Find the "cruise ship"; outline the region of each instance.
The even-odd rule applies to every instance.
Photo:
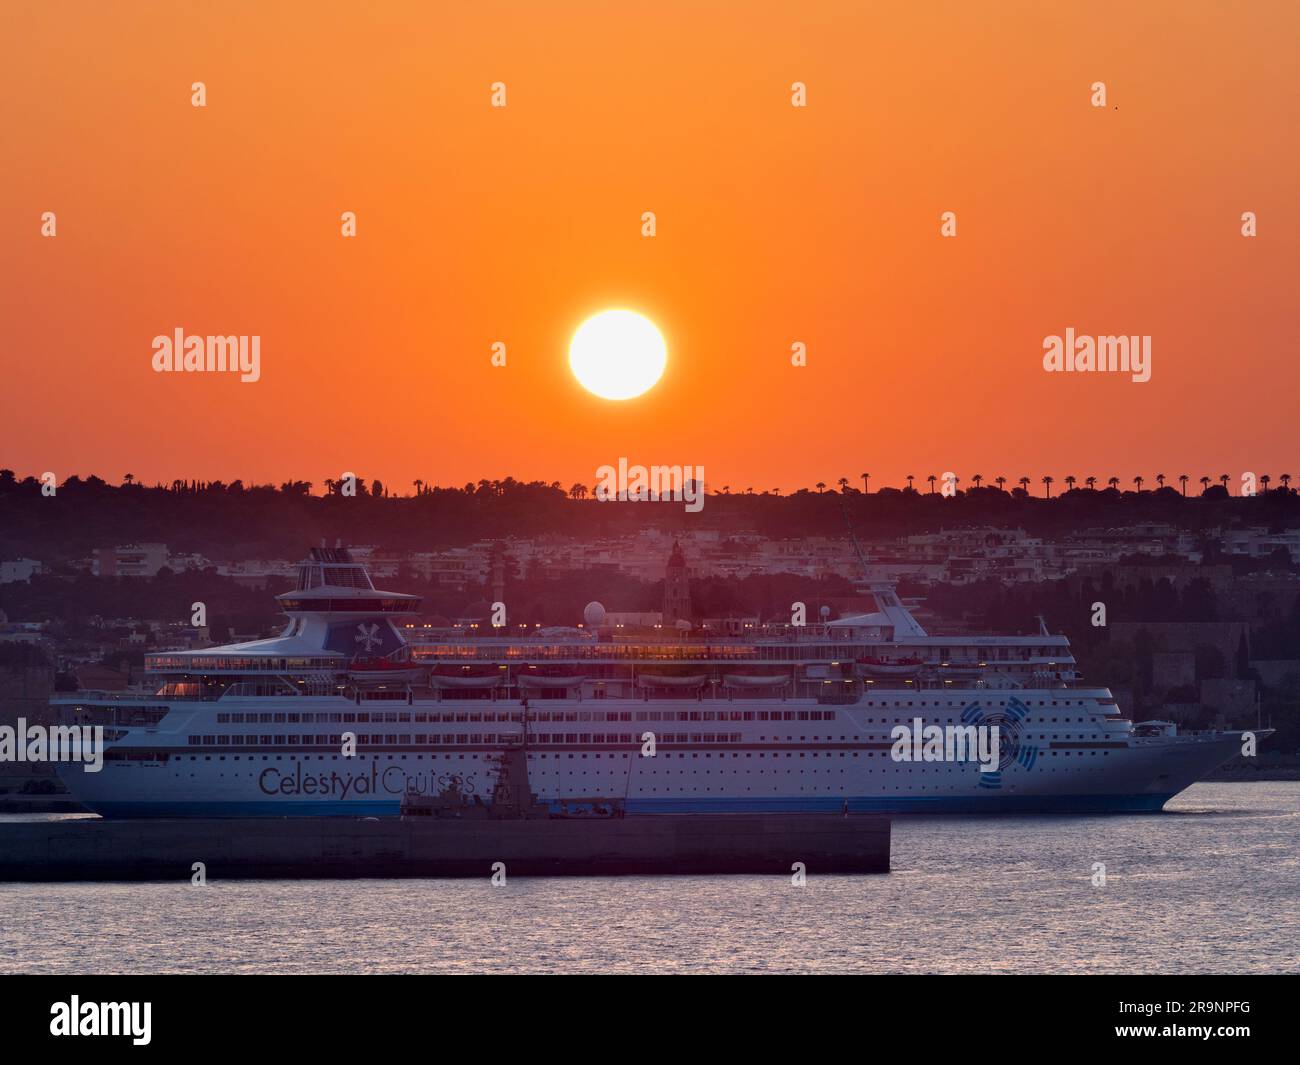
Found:
[[[927,633],[890,585],[871,585],[874,611],[791,626],[744,626],[724,634],[674,626],[654,638],[622,636],[595,603],[573,628],[430,629],[416,622],[419,596],[376,589],[367,568],[344,548],[321,548],[298,565],[296,588],[277,597],[288,623],[277,638],[146,656],[147,693],[73,693],[55,698],[65,722],[105,726],[106,750],[100,773],[65,763],[59,771],[73,797],[107,817],[396,815],[407,795],[461,794],[486,801],[504,748],[523,748],[537,800],[562,816],[615,807],[628,814],[716,812],[1066,813],[1151,812],[1241,750],[1242,732],[1180,733],[1171,723],[1126,720],[1109,691],[1081,681],[1066,638],[1043,631],[1031,636],[935,636]],[[986,759],[901,760],[891,734],[897,726],[997,727],[998,749]]]

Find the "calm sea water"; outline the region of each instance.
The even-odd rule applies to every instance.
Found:
[[[1009,972],[1300,972],[1300,782],[1196,784],[1159,815],[1082,818],[900,818],[894,822],[893,873],[880,876],[815,876],[798,888],[786,877],[512,879],[501,889],[482,881],[264,881],[163,884],[0,885],[0,972],[99,973],[168,972],[380,973],[403,972]],[[1107,886],[1091,885],[1093,862],[1106,863]]]

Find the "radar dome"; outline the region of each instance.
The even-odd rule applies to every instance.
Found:
[[[583,615],[586,626],[592,628],[596,628],[603,624],[605,619],[606,613],[605,609],[601,603],[593,601],[584,608]]]

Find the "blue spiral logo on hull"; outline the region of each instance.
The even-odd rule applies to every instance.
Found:
[[[981,772],[978,787],[998,790],[1002,785],[1002,775],[1013,763],[1029,770],[1036,764],[1039,748],[1021,742],[1022,727],[1029,714],[1029,707],[1014,697],[1007,700],[1006,707],[998,710],[986,710],[978,702],[969,704],[961,713],[961,721],[965,724],[988,728],[997,727],[999,739],[999,764],[996,772]]]

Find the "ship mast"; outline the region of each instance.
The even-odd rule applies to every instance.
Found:
[[[841,499],[841,510],[855,554],[864,572],[864,577],[869,579],[868,565],[866,557],[856,536],[848,510],[846,501]]]

